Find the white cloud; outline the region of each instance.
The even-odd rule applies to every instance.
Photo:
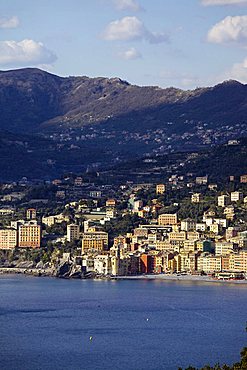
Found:
[[[148,30],[145,26],[142,21],[140,21],[137,17],[133,16],[128,16],[119,20],[113,21],[107,26],[103,34],[103,39],[110,41],[120,40],[124,41],[135,40],[145,40],[151,43],[155,43],[168,42],[169,40],[168,36],[163,33],[155,33]]]
[[[118,55],[123,59],[128,60],[132,60],[137,59],[142,57],[141,53],[137,50],[135,50],[137,49],[133,47],[125,51],[119,53]]]
[[[227,5],[238,5],[247,4],[247,0],[203,0],[201,1],[204,6],[208,6]]]
[[[13,28],[17,28],[18,27],[20,23],[18,18],[19,17],[15,16],[10,17],[12,18],[0,17],[0,28],[7,29]]]
[[[113,0],[114,5],[115,5],[118,10],[128,10],[136,12],[137,11],[141,10],[141,6],[139,4],[136,0]]]
[[[247,56],[243,61],[239,63],[235,63],[230,70],[225,72],[223,78],[224,79],[232,79],[237,80],[243,83],[247,83]]]
[[[247,16],[245,15],[243,16],[228,16],[224,19],[212,27],[208,34],[208,41],[214,43],[230,43],[234,42],[237,43],[246,42],[247,38]]]
[[[13,41],[0,41],[0,65],[19,66],[29,65],[52,64],[57,58],[55,54],[51,51],[46,48],[41,42],[36,42],[30,39],[25,39],[19,42]]]

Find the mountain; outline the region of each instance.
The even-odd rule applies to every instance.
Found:
[[[210,182],[223,183],[229,180],[229,176],[235,176],[237,178],[247,173],[247,138],[243,138],[228,144],[215,146],[213,149],[196,152],[179,152],[146,158],[140,158],[131,160],[108,169],[100,174],[100,178],[103,183],[124,183],[128,181],[133,181],[138,183],[149,182],[168,182],[169,177],[175,174],[179,176],[184,176],[189,179],[199,176],[203,176],[208,175]]]
[[[224,143],[231,139],[247,136],[247,86],[232,80],[224,82],[216,86],[185,91],[171,87],[164,89],[153,86],[135,86],[118,78],[61,77],[33,68],[26,68],[12,71],[0,71],[0,179],[16,179],[23,175],[28,177],[49,178],[70,171],[79,172],[88,169],[101,169],[137,157],[159,155],[180,151],[196,151]],[[22,165],[17,164],[19,158],[23,158]]]
[[[191,91],[184,91],[176,88],[142,87],[132,85],[118,78],[113,78],[63,77],[59,77],[38,69],[30,68],[0,72],[0,128],[14,132],[39,131],[45,128],[58,129],[62,127],[80,127],[86,124],[109,122],[114,123],[124,120],[136,119],[144,124],[155,121],[155,127],[164,126],[167,122],[176,120],[181,124],[187,120],[199,120],[205,122],[219,122],[234,123],[245,120],[247,107],[247,86],[235,81],[228,81],[211,88],[202,88]]]

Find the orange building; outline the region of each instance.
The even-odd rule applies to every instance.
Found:
[[[23,248],[39,248],[41,244],[41,226],[36,224],[24,224],[19,226],[19,230],[18,247]]]
[[[146,254],[142,254],[140,257],[140,273],[149,274],[154,272],[154,256]]]

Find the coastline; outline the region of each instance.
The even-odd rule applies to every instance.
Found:
[[[40,277],[55,277],[53,269],[44,269],[26,268],[18,268],[12,267],[14,268],[6,267],[1,267],[0,270],[0,278],[1,276],[1,275],[10,274],[18,275],[19,274],[35,276]]]
[[[236,284],[247,284],[247,279],[239,280],[219,279],[215,279],[211,277],[207,276],[188,275],[172,274],[146,274],[148,275],[118,276],[95,276],[88,279],[103,280],[148,280],[152,281],[156,280],[163,281],[189,282],[210,283]],[[65,277],[60,277],[55,274],[53,269],[40,269],[30,268],[32,269],[24,268],[16,268],[0,267],[0,276],[10,274],[16,275],[20,274],[33,276],[38,277],[42,277],[65,278]],[[65,279],[73,280],[76,278],[74,277],[67,277]],[[85,277],[80,279],[85,280]]]
[[[121,280],[153,280],[163,280],[181,282],[197,282],[214,283],[243,284],[247,284],[247,280],[245,279],[241,280],[217,279],[207,276],[187,275],[179,275],[173,274],[175,275],[163,274],[159,274],[155,275],[148,275],[126,276],[117,276],[112,278],[112,279]]]

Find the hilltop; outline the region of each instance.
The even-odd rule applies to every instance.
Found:
[[[68,172],[82,172],[88,169],[105,169],[109,166],[145,156],[167,155],[176,152],[188,152],[205,150],[233,139],[246,136],[247,128],[247,86],[236,81],[226,81],[213,87],[208,87],[185,91],[171,87],[164,89],[153,86],[136,86],[117,78],[107,78],[103,77],[91,78],[85,76],[73,77],[60,77],[35,68],[27,68],[9,71],[0,71],[0,158],[0,171],[2,179],[15,179],[23,176],[39,178],[50,178]],[[18,164],[22,157],[22,165]]]

